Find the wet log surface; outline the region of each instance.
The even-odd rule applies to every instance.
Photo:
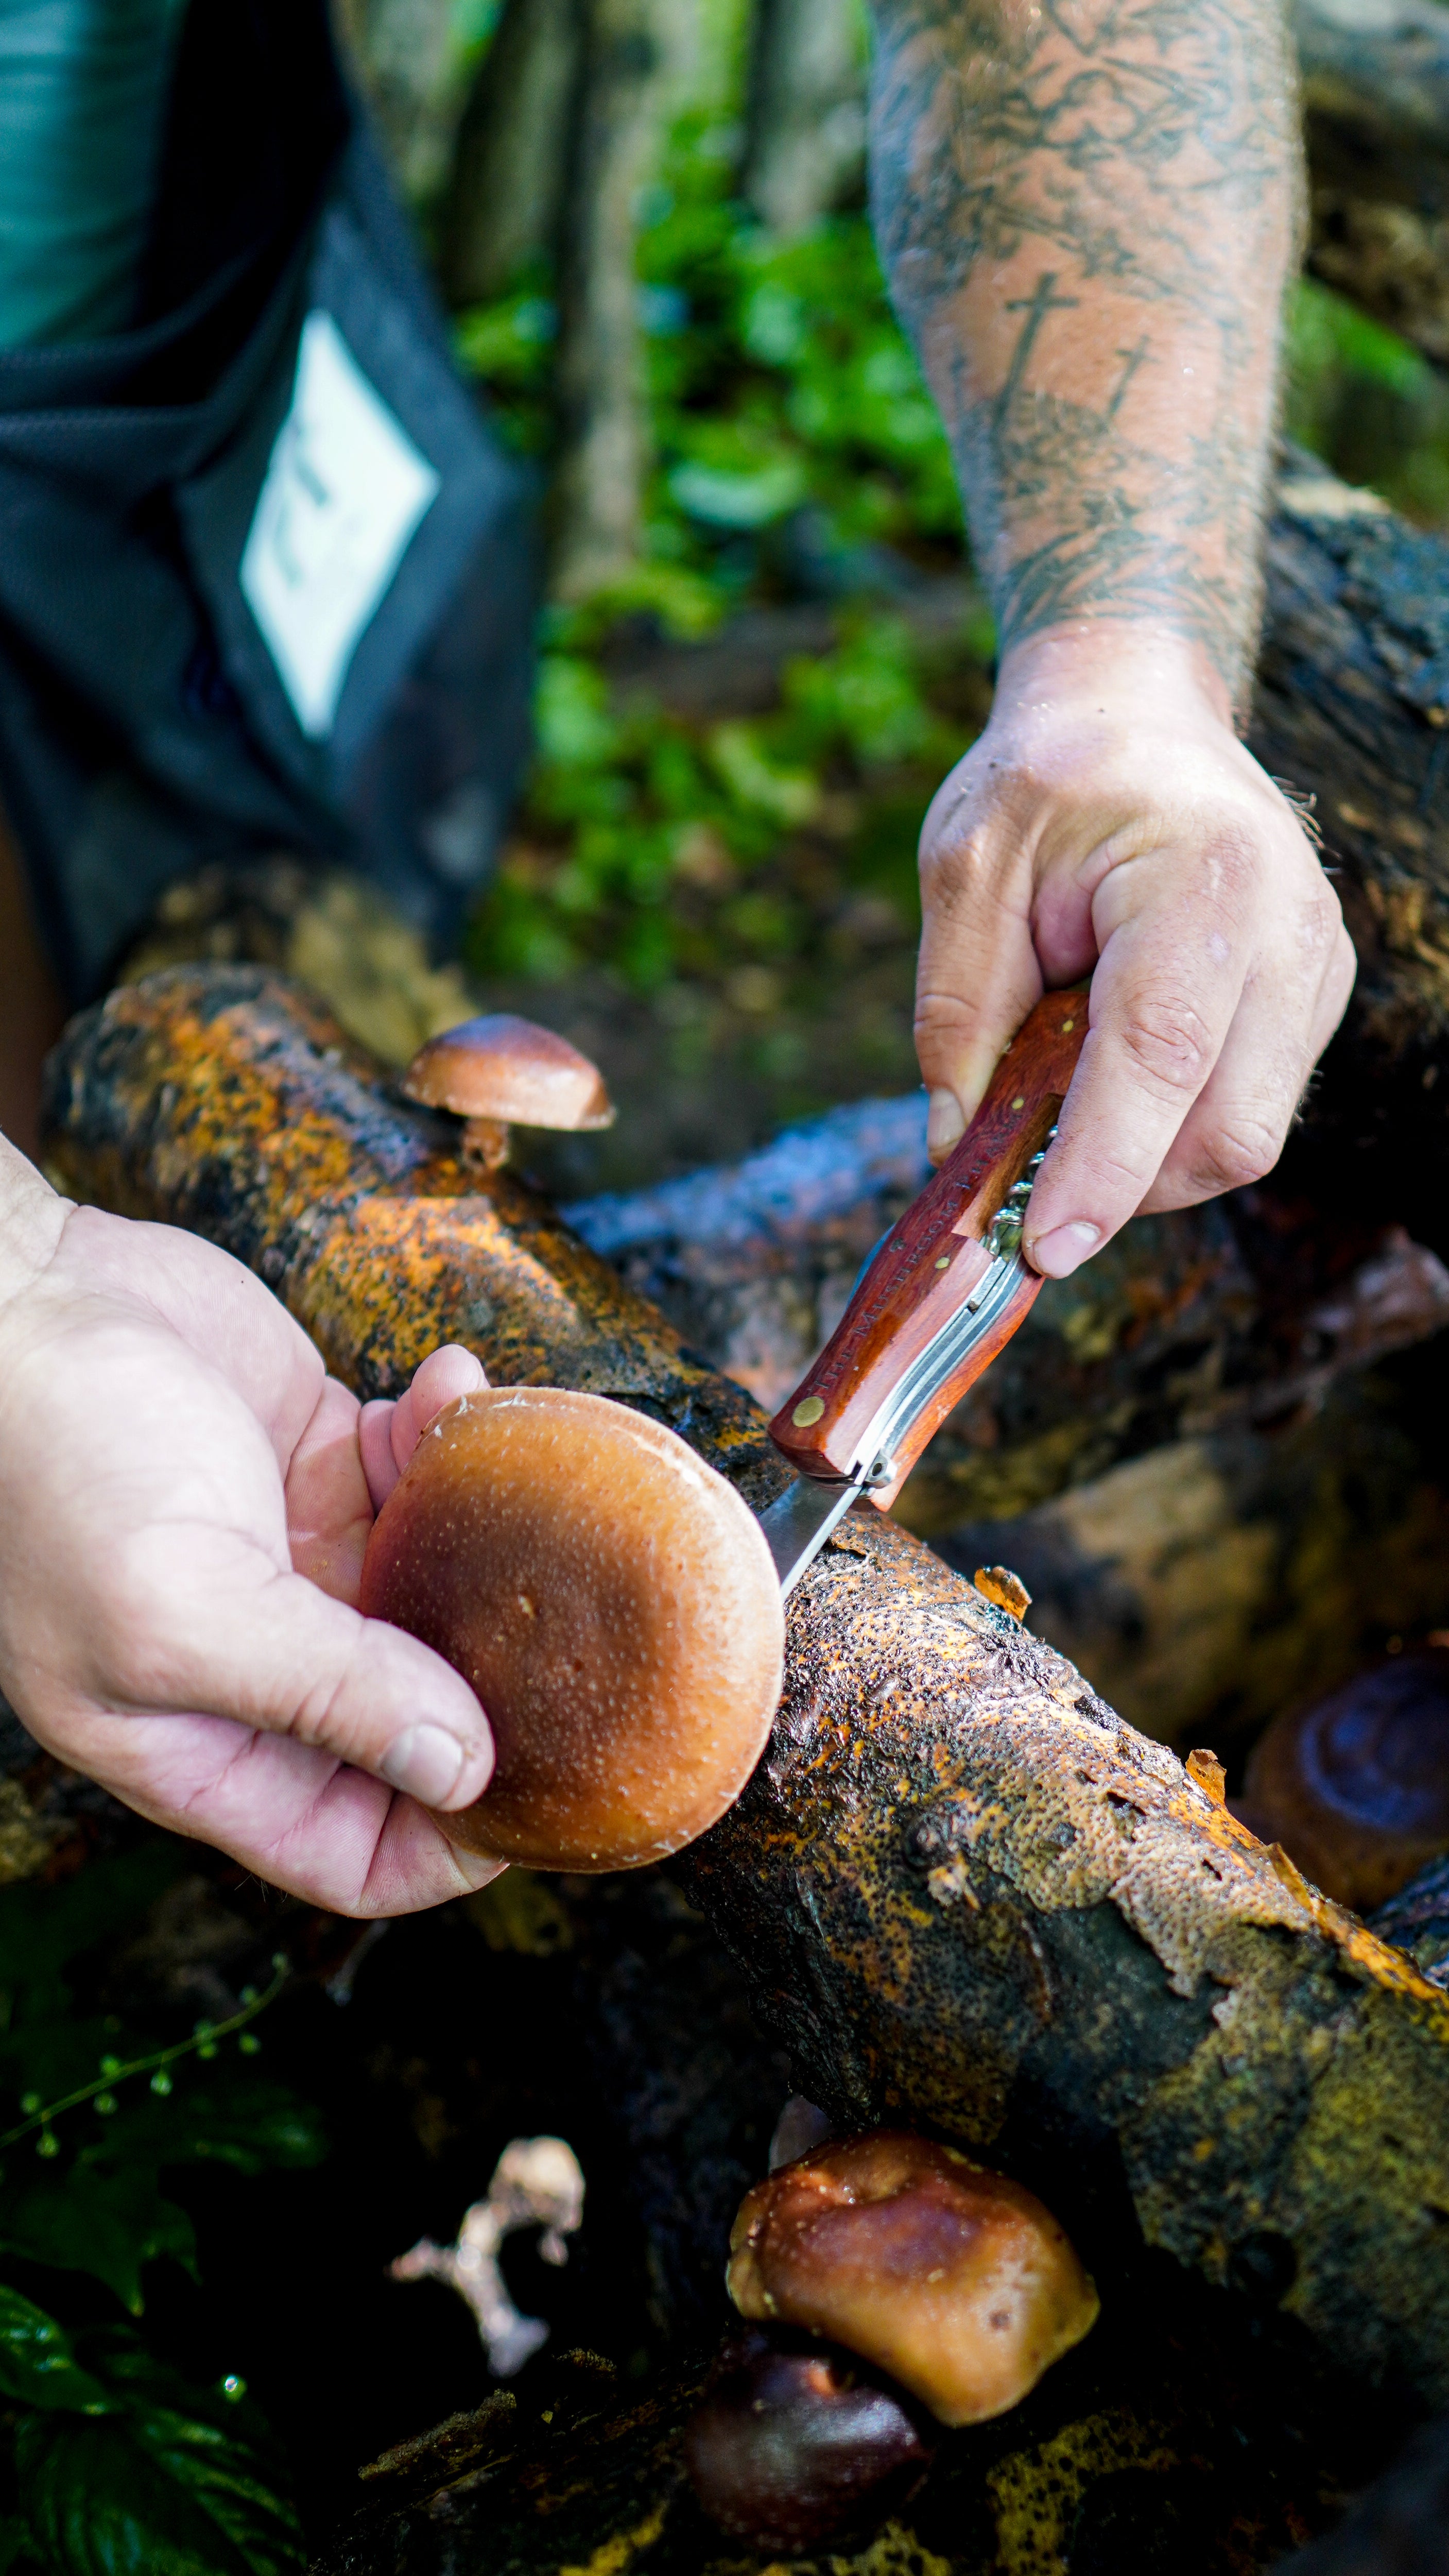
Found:
[[[1368,1213],[1291,1201],[1269,1185],[1198,1208],[1137,1221],[1069,1282],[1048,1282],[1020,1331],[949,1419],[911,1479],[896,1516],[925,1536],[975,1517],[1007,1518],[1166,1441],[1283,1421],[1319,1407],[1338,1376],[1425,1340],[1449,1324],[1449,1275],[1437,1257]],[[641,1190],[576,1202],[562,1211],[574,1230],[671,1319],[686,1340],[773,1412],[838,1322],[863,1261],[929,1176],[922,1095],[853,1104],[787,1130],[754,1156]]]
[[[1319,2366],[1292,2331],[1242,2300],[1216,2299],[1157,2257],[1122,2278],[1091,2337],[1005,2419],[945,2438],[926,2486],[902,2516],[789,2562],[809,2576],[1066,2576],[1195,2576],[1265,2568],[1338,2519],[1349,2496],[1374,2473],[1395,2437],[1394,2410]],[[365,2506],[349,2534],[317,2559],[314,2576],[561,2576],[573,2569],[648,2570],[650,2576],[745,2576],[765,2563],[716,2531],[698,2508],[684,2476],[680,2437],[705,2383],[705,2356],[682,2362],[666,2386],[635,2394],[593,2356],[565,2357],[513,2402],[506,2395],[364,2471]]]
[[[767,2039],[788,2053],[793,2079],[845,2126],[913,2118],[1004,2162],[1040,2189],[1105,2276],[1145,2242],[1222,2283],[1243,2247],[1274,2240],[1284,2307],[1359,2375],[1449,2396],[1449,2061],[1449,2004],[1406,1960],[1330,1909],[1243,1831],[1167,1751],[1127,1729],[1063,1659],[1023,1632],[905,1532],[868,1511],[846,1522],[792,1602],[786,1692],[770,1749],[738,1807],[691,1854],[687,1881],[736,1956]],[[121,992],[76,1025],[52,1065],[51,1160],[67,1185],[115,1207],[197,1227],[253,1263],[316,1336],[331,1365],[367,1393],[397,1391],[425,1350],[445,1337],[469,1340],[500,1380],[586,1384],[666,1419],[758,1503],[782,1480],[748,1397],[685,1356],[673,1331],[539,1204],[505,1178],[484,1185],[449,1156],[441,1126],[398,1103],[307,1004],[256,970],[173,971]]]

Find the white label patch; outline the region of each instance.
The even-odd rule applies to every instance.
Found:
[[[242,560],[240,584],[305,733],[316,740],[329,734],[353,655],[439,487],[439,475],[415,447],[357,365],[330,316],[318,309],[303,325],[292,405],[275,443]]]

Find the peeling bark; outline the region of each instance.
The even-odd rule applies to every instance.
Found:
[[[688,1880],[738,1960],[767,2033],[788,2051],[797,2084],[845,2126],[918,2120],[1022,2174],[1063,2217],[1094,2266],[1140,2237],[1220,2282],[1245,2246],[1275,2243],[1285,2306],[1351,2370],[1449,2399],[1449,2129],[1449,2003],[1407,1960],[1328,1905],[1240,1827],[1165,1749],[1136,1735],[1055,1655],[869,1506],[844,1524],[790,1602],[787,1687],[771,1745],[743,1799],[692,1853]],[[758,1506],[784,1477],[749,1398],[685,1354],[672,1330],[517,1184],[468,1174],[440,1123],[397,1103],[321,1014],[263,973],[174,970],[122,991],[75,1023],[51,1066],[50,1158],[64,1185],[123,1210],[193,1226],[252,1264],[314,1335],[331,1367],[366,1394],[400,1391],[422,1353],[445,1338],[470,1343],[500,1382],[560,1382],[618,1396],[671,1423]]]

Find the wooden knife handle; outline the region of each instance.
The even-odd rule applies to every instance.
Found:
[[[770,1425],[771,1438],[797,1473],[831,1480],[851,1473],[860,1441],[911,1365],[964,1304],[992,1265],[984,1237],[1008,1193],[1047,1141],[1075,1069],[1088,1026],[1088,994],[1077,990],[1049,994],[1036,1006],[1001,1059],[976,1115],[947,1160],[902,1216],[870,1264],[830,1341]],[[1042,1282],[1024,1267],[1021,1279],[967,1355],[892,1443],[892,1478],[873,1492],[886,1508],[936,1429],[1025,1318]]]

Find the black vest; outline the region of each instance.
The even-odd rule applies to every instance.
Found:
[[[193,0],[176,63],[156,210],[132,329],[88,346],[0,352],[0,798],[19,839],[52,958],[73,1003],[93,998],[169,882],[205,863],[286,851],[361,867],[416,924],[443,939],[489,866],[526,749],[534,570],[528,476],[503,451],[451,366],[447,332],[330,44],[324,0]]]

